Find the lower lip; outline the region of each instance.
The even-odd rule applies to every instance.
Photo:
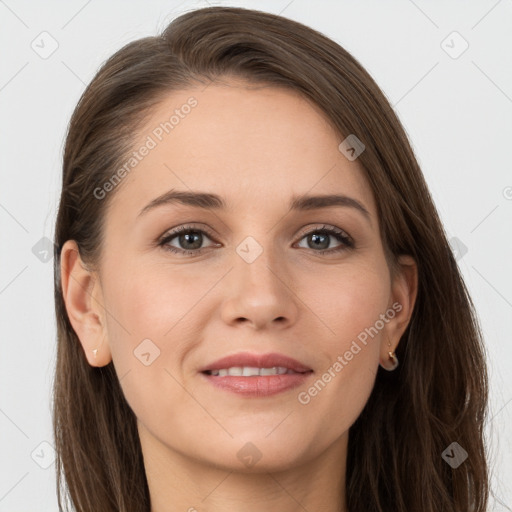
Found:
[[[313,372],[302,373],[245,377],[239,376],[227,376],[221,377],[203,373],[200,374],[207,379],[211,384],[219,388],[247,397],[265,397],[274,395],[292,389],[301,385],[314,373]]]

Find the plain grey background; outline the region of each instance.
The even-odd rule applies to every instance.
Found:
[[[39,2],[0,0],[0,134],[0,218],[1,232],[0,299],[1,344],[0,367],[0,511],[57,511],[51,425],[51,389],[55,360],[56,333],[53,304],[53,270],[51,257],[44,244],[53,239],[55,217],[60,191],[62,150],[67,122],[83,90],[103,61],[129,41],[157,33],[173,18],[186,11],[210,5],[240,6],[273,12],[307,24],[337,41],[363,64],[386,94],[407,130],[457,257],[482,325],[488,351],[491,389],[490,421],[486,429],[493,473],[490,511],[512,510],[512,437],[509,425],[512,419],[512,279],[509,266],[512,259],[512,174],[511,170],[512,100],[512,4],[510,0],[429,2],[417,0],[367,1],[183,1],[112,1],[84,0]]]

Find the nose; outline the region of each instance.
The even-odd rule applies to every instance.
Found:
[[[246,323],[256,330],[260,330],[278,325],[285,329],[297,321],[300,301],[293,287],[292,279],[282,262],[278,263],[270,257],[270,251],[264,251],[251,262],[236,254],[233,260],[234,265],[226,281],[226,298],[223,303],[221,315],[224,322],[231,325]]]

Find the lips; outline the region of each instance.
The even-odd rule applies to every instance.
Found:
[[[199,371],[203,373],[215,370],[227,369],[233,367],[248,367],[265,368],[282,367],[297,373],[305,373],[314,371],[310,367],[294,359],[283,354],[276,353],[258,354],[253,354],[245,352],[231,355],[217,360],[203,367]]]
[[[283,354],[274,353],[262,354],[239,353],[219,359],[200,369],[202,379],[210,385],[225,392],[237,395],[243,398],[267,398],[294,389],[307,383],[314,373],[307,365]],[[259,375],[257,369],[264,369],[274,369],[263,374],[261,370]],[[235,373],[226,375],[225,371],[230,369]]]

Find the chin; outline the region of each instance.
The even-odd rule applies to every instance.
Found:
[[[268,438],[260,433],[253,437],[246,435],[235,438],[226,443],[217,444],[213,454],[210,450],[207,463],[226,471],[233,471],[243,473],[263,473],[284,471],[305,462],[305,454],[297,448],[308,445],[302,441],[299,445],[292,437],[275,435],[274,439],[269,439],[276,433],[272,433]],[[206,462],[203,451],[202,459]]]

